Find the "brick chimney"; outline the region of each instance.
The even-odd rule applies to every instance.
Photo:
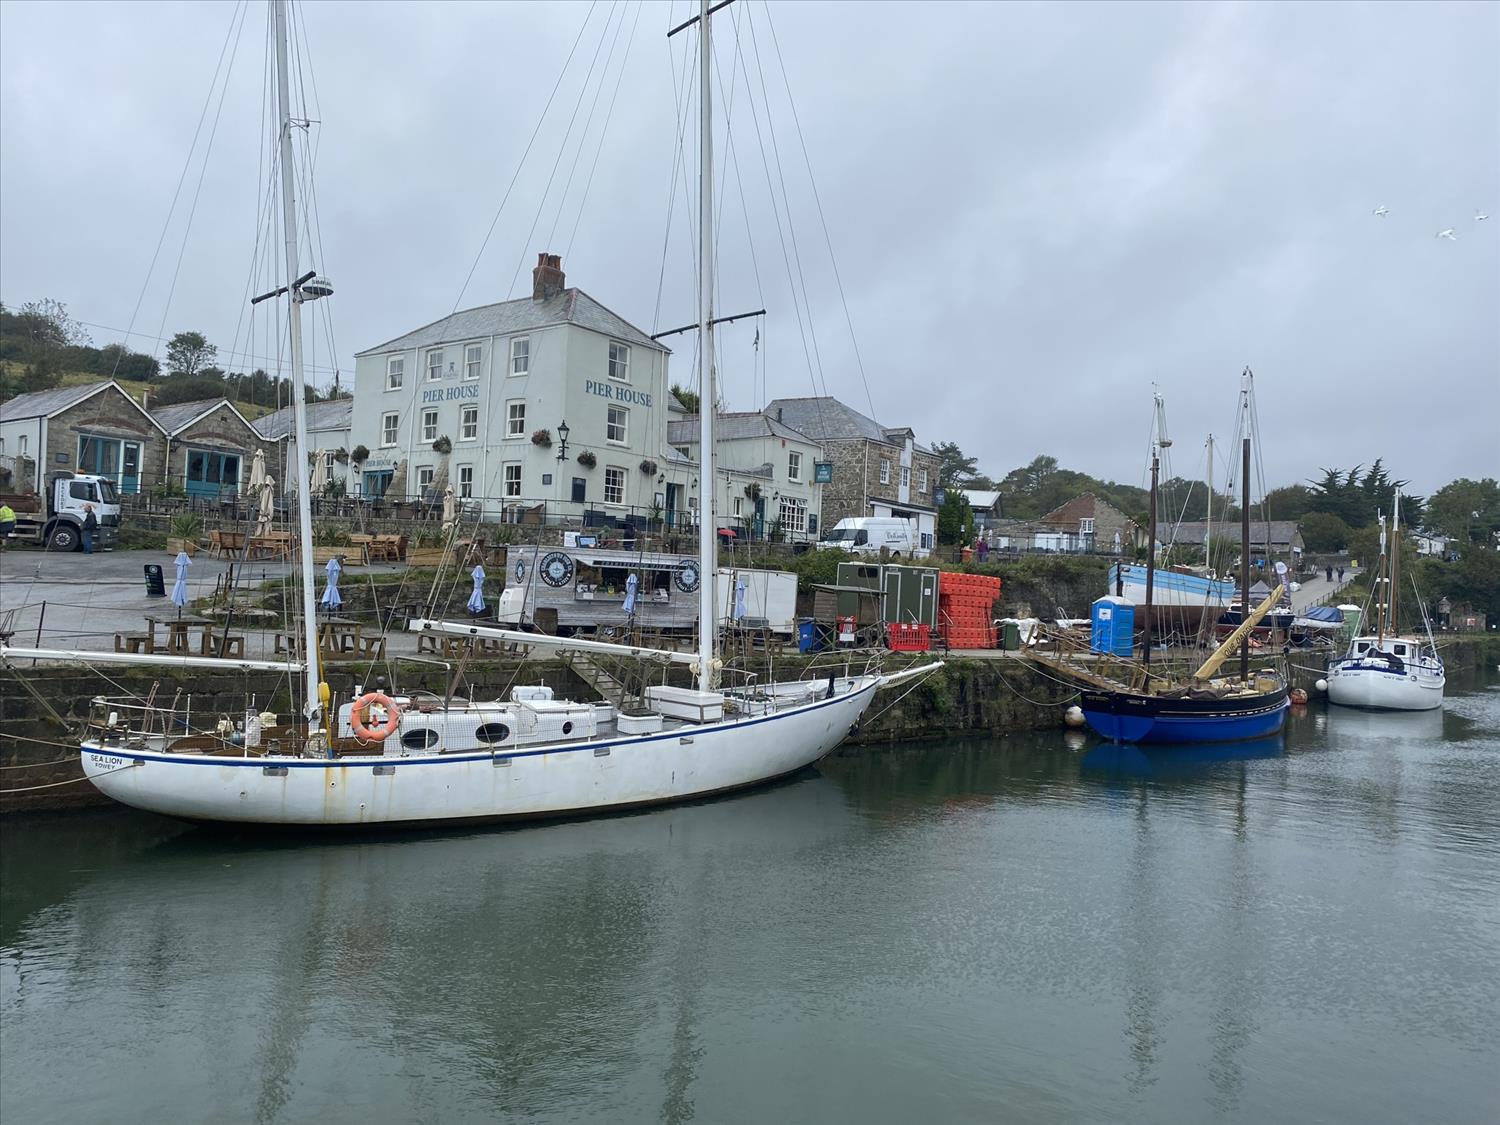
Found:
[[[554,296],[563,291],[565,287],[565,275],[562,269],[560,256],[546,253],[540,253],[538,263],[533,272],[533,300],[542,301]]]

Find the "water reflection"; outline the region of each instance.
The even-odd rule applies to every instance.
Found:
[[[1189,778],[1213,772],[1214,767],[1227,763],[1278,757],[1287,751],[1284,738],[1278,735],[1270,738],[1217,744],[1154,746],[1149,744],[1121,744],[1102,742],[1094,746],[1083,755],[1079,764],[1081,773],[1120,776],[1166,778]]]

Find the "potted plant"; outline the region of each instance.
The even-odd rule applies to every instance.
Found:
[[[547,448],[551,446],[552,442],[552,437],[550,431],[545,428],[540,428],[533,432],[531,439],[532,443],[540,447]]]
[[[198,549],[198,539],[203,529],[202,520],[196,513],[184,512],[173,517],[169,524],[166,546],[167,553],[173,555],[184,552],[192,557]]]
[[[657,461],[650,459],[644,459],[639,466],[641,473],[648,476],[656,474],[658,468]]]
[[[435,452],[444,455],[451,453],[452,449],[452,444],[450,439],[447,435],[443,435],[433,442],[432,447]]]
[[[577,455],[577,462],[581,465],[588,469],[594,468],[597,464],[597,457],[592,451],[584,450]]]
[[[350,452],[350,460],[356,464],[362,464],[367,460],[370,454],[369,448],[362,444],[359,444]]]

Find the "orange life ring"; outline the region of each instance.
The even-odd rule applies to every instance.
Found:
[[[358,698],[352,706],[350,722],[354,735],[363,742],[383,741],[398,729],[401,717],[400,707],[388,696],[379,692],[370,692]],[[366,722],[366,716],[374,705],[383,707],[387,716],[383,723],[373,728],[369,727]]]

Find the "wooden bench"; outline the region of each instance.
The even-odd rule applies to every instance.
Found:
[[[151,634],[130,632],[116,632],[114,636],[114,648],[116,652],[141,653],[148,653],[152,651],[151,643],[152,639]]]
[[[245,635],[241,634],[221,635],[210,631],[205,633],[203,641],[203,654],[212,656],[225,657],[236,656],[244,659],[245,651]]]
[[[210,542],[209,549],[209,557],[235,557],[237,553],[243,552],[247,544],[247,536],[243,533],[214,530],[209,533]]]
[[[362,650],[360,654],[364,659],[377,660],[384,660],[386,651],[386,638],[382,635],[361,637]]]

